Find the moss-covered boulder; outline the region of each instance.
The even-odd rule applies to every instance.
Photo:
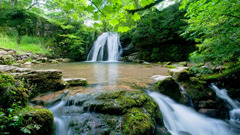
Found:
[[[181,95],[178,83],[172,78],[170,77],[167,78],[163,80],[159,80],[161,81],[156,82],[156,86],[159,92],[174,99],[174,100],[179,101],[181,97]]]
[[[140,135],[147,135],[152,134],[152,133],[154,126],[154,125],[151,120],[149,116],[143,112],[141,111],[137,108],[133,108],[129,110],[128,113],[126,113],[123,120],[123,124],[122,126],[123,130],[122,132],[123,134]]]
[[[81,106],[85,112],[96,112],[99,114],[109,117],[118,117],[117,123],[107,123],[106,127],[109,127],[114,130],[115,133],[124,134],[150,134],[154,133],[154,128],[157,124],[163,127],[162,115],[156,102],[145,93],[141,91],[128,91],[118,90],[120,91],[103,92],[95,94],[81,94],[72,96],[68,96],[64,99],[67,100],[67,104],[70,106],[72,105],[77,106]],[[82,128],[74,124],[74,127],[77,127]]]
[[[169,69],[168,72],[170,76],[171,76],[178,81],[182,81],[189,80],[190,75],[189,71],[185,70],[188,68],[184,67],[179,67],[175,69]]]
[[[51,135],[53,133],[54,129],[54,117],[51,111],[47,109],[31,108],[29,109],[27,109],[24,113],[23,122],[23,126],[22,130],[26,130],[26,132],[30,132],[30,134],[35,135]]]
[[[3,108],[8,108],[12,106],[14,104],[12,103],[17,103],[18,105],[25,106],[28,104],[29,92],[25,87],[24,89],[24,84],[20,81],[15,80],[12,76],[6,73],[0,73],[0,107]]]

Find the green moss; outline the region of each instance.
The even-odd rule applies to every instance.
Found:
[[[165,65],[165,67],[172,69],[176,69],[178,67],[171,65]]]
[[[46,109],[30,108],[24,112],[23,125],[26,128],[31,131],[31,134],[38,135],[49,135],[53,132],[54,126],[54,117],[51,111]]]
[[[177,101],[180,99],[181,95],[178,84],[177,84],[175,80],[174,80],[170,77],[168,78],[167,78],[161,81],[158,81],[156,84],[157,89],[158,87],[159,92],[172,98]]]
[[[180,62],[179,65],[186,66],[187,66],[187,62]]]
[[[123,128],[122,133],[125,134],[137,135],[152,134],[152,131],[154,127],[153,122],[152,124],[151,120],[148,115],[142,112],[137,108],[133,108],[129,110],[127,114],[124,115],[124,117],[122,127]]]
[[[13,103],[18,103],[18,105],[25,106],[28,104],[28,91],[24,86],[23,82],[15,80],[11,75],[4,73],[0,73],[0,107],[4,108],[8,108],[12,106]]]

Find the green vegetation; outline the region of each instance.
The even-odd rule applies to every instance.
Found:
[[[17,36],[16,32],[12,31],[10,34],[10,32],[6,33],[4,32],[0,32],[0,38],[1,42],[0,43],[0,47],[3,47],[7,49],[11,49],[15,50],[19,53],[25,53],[30,52],[34,54],[36,53],[40,53],[44,55],[48,54],[50,53],[46,46],[44,44],[44,39],[40,37],[36,37],[28,36],[27,35],[23,36],[20,44],[18,46],[17,41]],[[13,35],[10,35],[11,34]]]
[[[22,81],[16,80],[10,75],[9,74],[1,73],[0,76],[0,110],[0,134],[34,134],[38,135],[43,134],[48,134],[52,132],[53,128],[53,115],[50,110],[44,109],[38,109],[34,108],[34,109],[27,106],[29,97],[30,91],[25,88],[24,85],[25,85]]]

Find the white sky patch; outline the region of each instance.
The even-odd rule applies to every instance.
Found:
[[[88,26],[89,27],[93,27],[94,23],[100,23],[100,21],[86,20],[84,20],[84,25]]]
[[[177,1],[179,0],[174,1],[176,0],[166,0],[162,2],[157,5],[156,6],[157,9],[160,10],[161,10],[167,7],[176,3],[176,1]]]

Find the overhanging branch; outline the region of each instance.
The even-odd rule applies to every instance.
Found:
[[[156,5],[165,0],[158,0],[150,4],[145,6],[145,7],[140,8],[131,10],[125,10],[129,13],[134,14],[136,12],[148,9],[148,8],[152,8],[151,7]]]
[[[91,3],[99,10],[97,11],[101,11],[99,12],[104,15],[106,18],[106,16],[98,7],[95,3],[91,1]]]

